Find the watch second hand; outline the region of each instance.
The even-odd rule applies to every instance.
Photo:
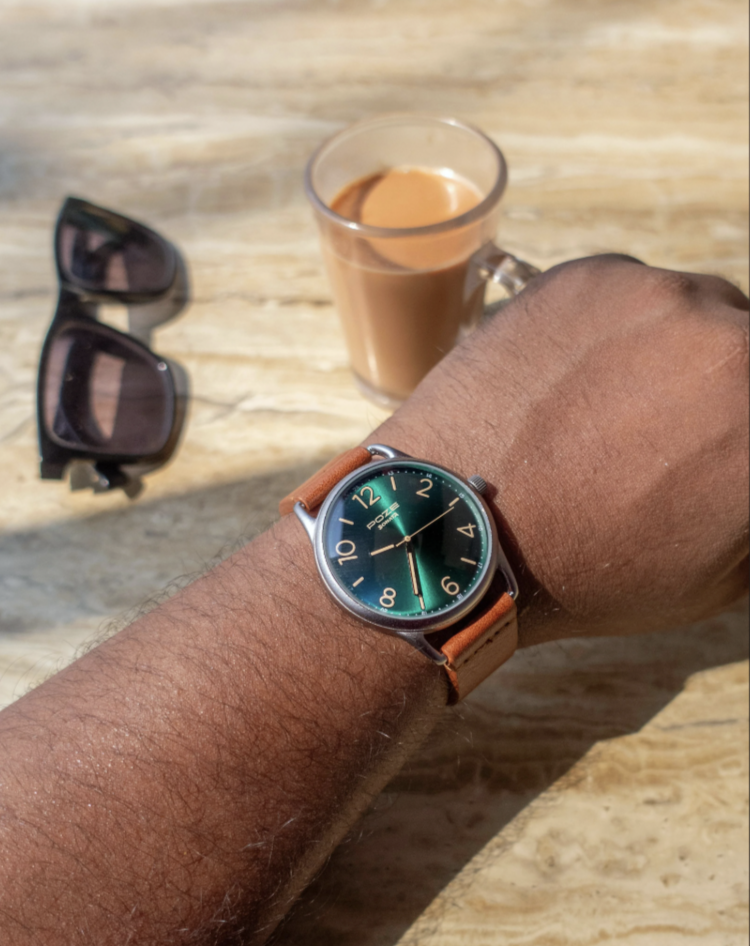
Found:
[[[424,611],[425,607],[418,577],[415,557],[410,542],[406,547],[414,593],[418,597],[422,610]]]
[[[413,537],[449,513],[453,511],[453,506],[420,528],[410,535],[405,536],[402,540],[396,543],[396,547],[408,542],[410,542]]]

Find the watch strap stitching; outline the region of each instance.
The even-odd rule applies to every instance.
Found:
[[[456,662],[451,662],[451,668],[458,669],[471,661],[480,654],[480,652],[493,643],[500,634],[506,629],[513,619],[513,615],[511,613],[504,622],[497,628],[493,634],[482,642],[479,647],[473,649],[467,648],[467,650],[459,656],[463,658]]]
[[[473,620],[447,640],[440,649],[448,659],[448,664],[445,668],[452,686],[448,702],[455,703],[463,699],[480,683],[513,655],[517,646],[517,615],[515,602],[507,592],[503,591],[493,604],[478,615],[473,615]],[[492,589],[487,593],[492,597]]]

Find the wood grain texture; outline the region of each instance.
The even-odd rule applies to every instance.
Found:
[[[384,416],[355,391],[301,184],[303,162],[319,141],[348,122],[387,111],[409,110],[458,115],[483,127],[505,151],[511,170],[499,240],[541,267],[582,255],[616,249],[658,266],[723,274],[747,290],[747,10],[740,0],[207,0],[5,0],[0,6],[0,541],[0,704],[7,703],[70,658],[76,648],[180,575],[187,576],[273,522],[277,501],[326,459],[361,439]],[[739,612],[674,634],[553,645],[517,657],[458,709],[383,797],[300,904],[278,943],[330,946],[584,946],[613,942],[644,946],[747,943],[747,611]],[[185,315],[155,332],[154,348],[187,366],[193,393],[189,423],[178,454],[135,504],[119,495],[93,497],[37,480],[34,411],[36,363],[55,299],[50,232],[59,204],[71,192],[148,221],[180,245],[190,264],[193,301]]]

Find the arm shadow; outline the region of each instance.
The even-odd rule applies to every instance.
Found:
[[[435,898],[498,833],[554,784],[557,790],[574,791],[580,772],[571,771],[595,745],[640,731],[682,691],[691,675],[748,658],[746,604],[725,616],[671,632],[630,637],[567,641],[536,647],[520,652],[459,707],[449,711],[418,754],[393,781],[307,890],[271,941],[276,946],[395,946]]]
[[[439,726],[337,850],[273,939],[276,946],[393,946],[440,893],[490,840],[552,786],[574,791],[576,773],[571,771],[593,746],[639,731],[682,691],[691,675],[748,658],[746,605],[726,616],[669,633],[551,643],[520,652],[461,705],[447,710]],[[150,597],[136,612],[148,608],[273,523],[279,499],[320,467],[320,459],[231,482],[224,482],[177,495],[145,500],[88,516],[0,534],[0,684],[14,697],[74,657],[75,643],[105,624],[97,639],[125,622],[110,623],[116,613]]]

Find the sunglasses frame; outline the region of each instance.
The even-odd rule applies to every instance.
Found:
[[[131,498],[141,491],[141,475],[165,464],[173,454],[183,429],[187,406],[188,380],[185,371],[178,363],[157,354],[133,332],[123,332],[99,320],[97,313],[99,304],[116,303],[132,307],[148,307],[149,327],[166,322],[184,308],[189,299],[187,272],[184,261],[176,247],[156,232],[136,221],[76,197],[67,197],[57,217],[54,236],[54,253],[59,285],[58,302],[43,344],[39,362],[37,386],[37,421],[40,457],[40,475],[42,479],[63,479],[69,466],[78,462],[91,465],[84,475],[71,473],[71,489],[91,486],[97,493],[121,487]],[[90,331],[136,349],[145,360],[166,377],[169,400],[170,433],[157,452],[132,453],[112,452],[92,446],[79,448],[58,443],[47,427],[45,415],[45,388],[53,342],[66,327]],[[80,210],[95,215],[124,222],[129,230],[158,243],[171,269],[170,282],[165,288],[149,292],[94,289],[70,278],[61,259],[60,245],[61,229],[71,215]]]

